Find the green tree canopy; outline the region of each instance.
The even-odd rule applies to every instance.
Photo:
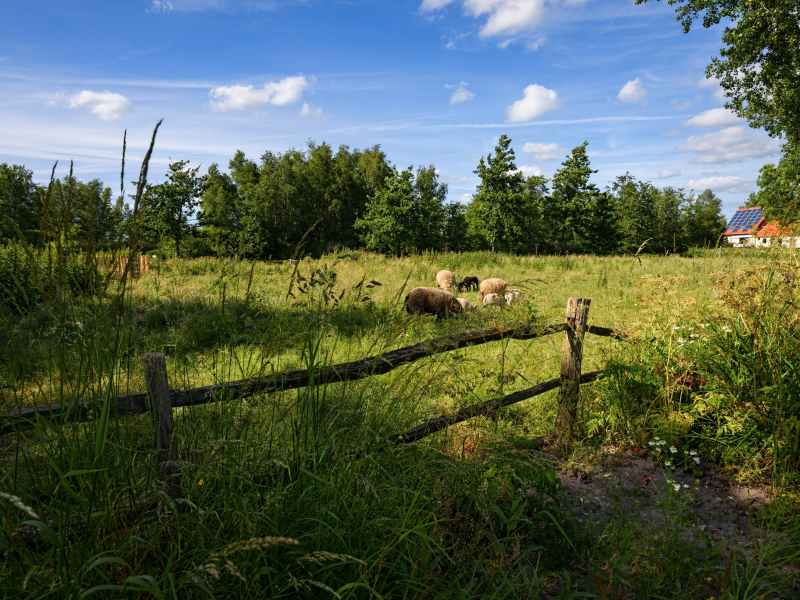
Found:
[[[188,159],[170,163],[165,182],[148,187],[142,218],[144,227],[174,241],[175,257],[180,259],[180,243],[184,236],[192,230],[190,220],[200,202],[198,198],[202,190],[201,181],[197,174],[200,167],[190,168]]]
[[[18,239],[18,232],[22,233],[24,239],[31,243],[36,242],[41,214],[41,203],[38,196],[37,187],[33,181],[33,173],[22,166],[3,163],[0,166],[0,243]]]
[[[515,164],[515,154],[510,146],[511,140],[507,135],[501,135],[493,157],[491,153],[484,160],[482,156],[475,172],[481,179],[469,211],[471,228],[483,239],[493,252],[497,250],[516,252],[526,243],[526,233],[523,227],[525,217],[526,199],[523,189],[525,177]]]

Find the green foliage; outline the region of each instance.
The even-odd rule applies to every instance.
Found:
[[[0,166],[0,243],[6,243],[12,240],[17,240],[20,233],[30,244],[36,241],[41,213],[41,203],[38,198],[37,189],[32,179],[33,173],[22,166],[3,163]]]
[[[182,160],[170,163],[165,182],[148,187],[143,208],[140,225],[145,233],[150,232],[158,238],[165,237],[173,241],[175,258],[181,258],[180,245],[181,241],[193,228],[190,220],[199,202],[198,197],[202,189],[200,179],[197,174],[201,166],[192,168],[188,166],[190,161]]]
[[[368,250],[386,252],[396,255],[440,247],[446,216],[444,201],[447,191],[447,184],[439,184],[435,170],[432,166],[428,168],[419,167],[415,180],[412,166],[399,173],[395,168],[385,182],[384,187],[369,199],[362,218],[357,221],[355,226]]]
[[[760,189],[748,200],[748,206],[761,206],[764,210],[765,217],[770,220],[776,220],[785,225],[791,225],[800,220],[800,175],[800,146],[794,145],[784,147],[785,153],[777,166],[771,163],[764,165],[760,170],[760,174],[757,182]]]
[[[481,179],[477,192],[469,206],[468,217],[471,227],[491,251],[518,252],[526,245],[527,235],[524,226],[529,207],[529,197],[524,190],[524,177],[514,162],[515,154],[510,146],[511,140],[507,135],[501,135],[493,157],[490,153],[484,160],[482,156],[475,172]]]

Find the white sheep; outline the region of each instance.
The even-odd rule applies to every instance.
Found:
[[[465,299],[461,298],[456,298],[457,302],[461,305],[464,312],[469,312],[473,311],[477,308],[476,307]]]
[[[437,273],[436,278],[436,287],[449,291],[451,289],[457,288],[457,281],[455,275],[450,271],[446,270],[442,270]]]
[[[486,295],[491,293],[498,294],[503,294],[506,290],[508,286],[508,283],[501,279],[497,278],[490,278],[481,282],[479,286],[480,290],[478,294],[478,301],[483,300]]]
[[[507,304],[510,306],[513,304],[517,303],[522,300],[524,296],[524,292],[517,289],[513,289],[506,292],[504,297]]]
[[[499,294],[495,293],[489,293],[484,296],[482,301],[484,306],[505,306],[507,305],[505,297]]]

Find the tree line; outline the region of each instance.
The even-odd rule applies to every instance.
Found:
[[[399,169],[391,164],[379,146],[361,150],[310,142],[305,150],[292,149],[284,153],[265,152],[256,162],[239,150],[230,161],[227,173],[213,163],[203,175],[185,159],[171,163],[163,182],[147,186],[140,211],[134,215],[129,206],[99,180],[84,182],[72,176],[52,182],[49,192],[33,182],[32,172],[19,165],[0,164],[0,243],[23,239],[32,245],[41,242],[42,232],[56,230],[64,240],[108,250],[135,230],[144,249],[167,249],[176,256],[237,256],[259,259],[290,257],[299,245],[316,255],[338,248],[359,248],[396,255],[428,251],[490,250],[521,254],[582,253],[634,253],[645,243],[644,252],[674,252],[716,244],[725,227],[720,201],[709,189],[698,195],[673,187],[660,188],[625,173],[603,191],[590,181],[593,174],[585,142],[571,151],[551,180],[535,175],[526,178],[516,164],[510,138],[503,135],[492,153],[481,159],[475,171],[481,181],[470,203],[447,202],[448,188],[433,165]]]

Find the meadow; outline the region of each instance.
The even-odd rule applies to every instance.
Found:
[[[788,597],[798,592],[796,563],[800,541],[797,498],[800,425],[800,371],[795,253],[727,250],[696,251],[692,256],[515,256],[491,253],[427,254],[395,258],[355,251],[290,261],[256,262],[222,259],[152,260],[150,272],[96,294],[58,293],[34,307],[7,310],[0,323],[2,409],[144,391],[141,356],[150,350],[166,354],[170,388],[187,388],[356,360],[445,335],[498,325],[562,323],[568,297],[591,298],[589,323],[617,329],[626,341],[587,335],[582,370],[604,369],[603,377],[581,388],[578,440],[567,450],[554,443],[555,391],[455,426],[414,444],[394,445],[386,441],[429,418],[514,392],[558,376],[563,333],[529,341],[505,340],[443,353],[365,380],[322,385],[174,411],[182,497],[173,502],[156,477],[152,427],[148,416],[72,423],[40,419],[33,430],[16,429],[2,436],[2,561],[0,583],[6,597],[262,598],[267,597],[401,598],[605,598]],[[609,454],[628,452],[652,462],[664,475],[642,493],[619,490],[615,512],[596,530],[576,519],[560,477],[570,468],[590,480]],[[447,320],[405,315],[401,301],[415,286],[432,286],[439,268],[464,276],[500,277],[526,292],[525,301],[509,309],[490,307]],[[748,514],[759,544],[714,538],[703,531],[692,512],[694,488],[674,491],[677,471],[698,485],[712,476],[766,491],[772,502]],[[641,494],[656,500],[662,516],[644,523],[635,518]],[[679,456],[666,463],[659,442]],[[476,291],[457,294],[477,305]]]

